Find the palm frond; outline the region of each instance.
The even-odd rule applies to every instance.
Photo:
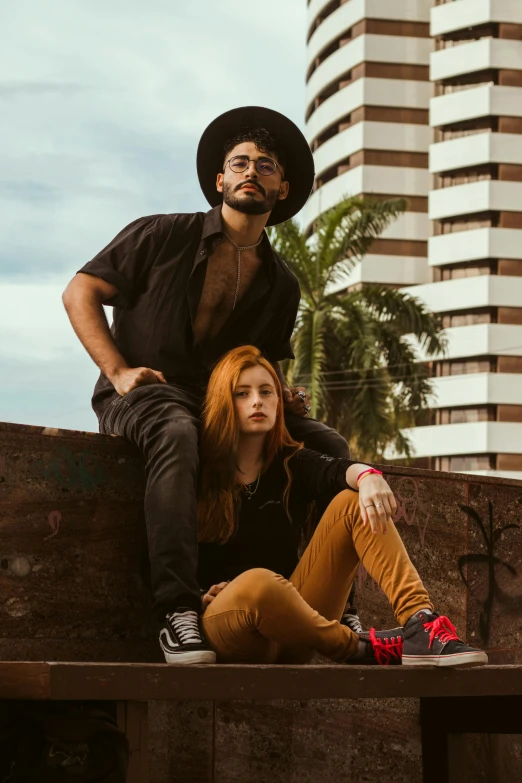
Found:
[[[369,308],[373,308],[380,319],[385,319],[393,323],[399,334],[405,335],[412,334],[417,340],[428,356],[444,354],[447,348],[447,338],[442,329],[441,317],[429,311],[421,300],[413,295],[385,286],[373,284],[364,284],[361,293]]]
[[[305,382],[311,397],[311,416],[316,417],[319,410],[324,407],[323,370],[325,355],[325,341],[324,326],[326,314],[324,310],[314,310],[308,309],[303,315],[301,325],[294,338],[294,344],[295,362],[293,368],[293,380],[297,383]]]
[[[430,357],[443,354],[447,342],[439,317],[429,312],[421,301],[407,293],[380,285],[365,285],[359,290],[340,294],[331,292],[342,287],[344,277],[370,248],[374,240],[407,208],[405,199],[373,200],[354,197],[345,200],[321,216],[314,224],[314,235],[307,237],[294,220],[271,229],[271,238],[274,248],[297,277],[303,293],[293,340],[295,359],[287,368],[289,382],[295,385],[303,383],[311,393],[312,415],[328,423],[348,439],[357,458],[367,460],[384,459],[385,452],[391,447],[410,458],[412,450],[411,442],[405,432],[428,407],[433,393],[429,365],[419,361],[418,346]]]
[[[339,282],[368,251],[375,240],[406,208],[407,201],[403,199],[375,200],[352,197],[345,200],[323,215],[318,233],[317,255],[321,260],[328,277],[327,284],[331,285]]]
[[[302,294],[311,305],[316,304],[316,293],[314,283],[314,257],[309,247],[305,236],[301,231],[299,226],[295,220],[289,220],[268,230],[271,243],[274,249],[298,279]]]

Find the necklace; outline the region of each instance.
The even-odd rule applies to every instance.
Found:
[[[256,480],[247,485],[248,484],[242,484],[242,486],[245,491],[247,495],[247,499],[249,500],[254,495],[258,488],[260,480],[261,472],[262,471],[260,471]],[[250,488],[255,482],[255,487],[252,491]]]
[[[241,252],[245,250],[252,249],[258,246],[261,242],[263,238],[263,233],[259,240],[254,244],[247,246],[240,246],[235,242],[231,238],[225,231],[223,233],[231,243],[235,247],[238,252],[237,263],[237,274],[236,287],[233,306],[231,310],[234,310],[236,306],[239,293],[240,286],[241,272]]]

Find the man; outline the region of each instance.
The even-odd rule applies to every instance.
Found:
[[[332,456],[348,456],[346,440],[322,424],[308,418],[308,398],[303,389],[289,390],[278,362],[293,356],[290,344],[300,297],[298,281],[273,251],[264,228],[293,217],[305,203],[313,186],[314,170],[310,148],[298,128],[280,113],[260,107],[243,107],[225,113],[211,123],[200,140],[197,157],[198,180],[212,208],[208,213],[155,215],[136,219],[77,273],[64,292],[63,301],[75,332],[101,372],[92,401],[103,433],[121,435],[140,448],[146,463],[145,513],[155,613],[162,624],[159,641],[168,663],[212,663],[216,657],[203,640],[199,625],[201,602],[197,577],[197,524],[198,420],[210,368],[228,349],[250,343],[261,349],[277,370],[283,384],[288,428],[295,439]],[[114,306],[114,325],[109,329],[102,305]]]

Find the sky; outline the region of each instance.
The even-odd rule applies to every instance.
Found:
[[[97,432],[97,423],[89,402],[98,371],[75,336],[62,306],[61,295],[71,277],[127,224],[139,216],[164,212],[205,211],[209,208],[199,188],[195,166],[197,144],[204,129],[219,114],[237,106],[255,104],[277,109],[304,129],[306,0],[147,0],[45,0],[17,0],[0,7],[0,421]]]

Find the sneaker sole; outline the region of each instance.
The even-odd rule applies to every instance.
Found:
[[[194,651],[182,653],[171,653],[162,648],[166,662],[169,664],[190,665],[201,664],[214,664],[216,661],[216,655],[212,650],[202,651]]]
[[[488,662],[488,657],[486,653],[482,652],[467,652],[462,653],[442,655],[410,656],[403,654],[402,659],[403,666],[436,667],[457,667],[486,665]]]

